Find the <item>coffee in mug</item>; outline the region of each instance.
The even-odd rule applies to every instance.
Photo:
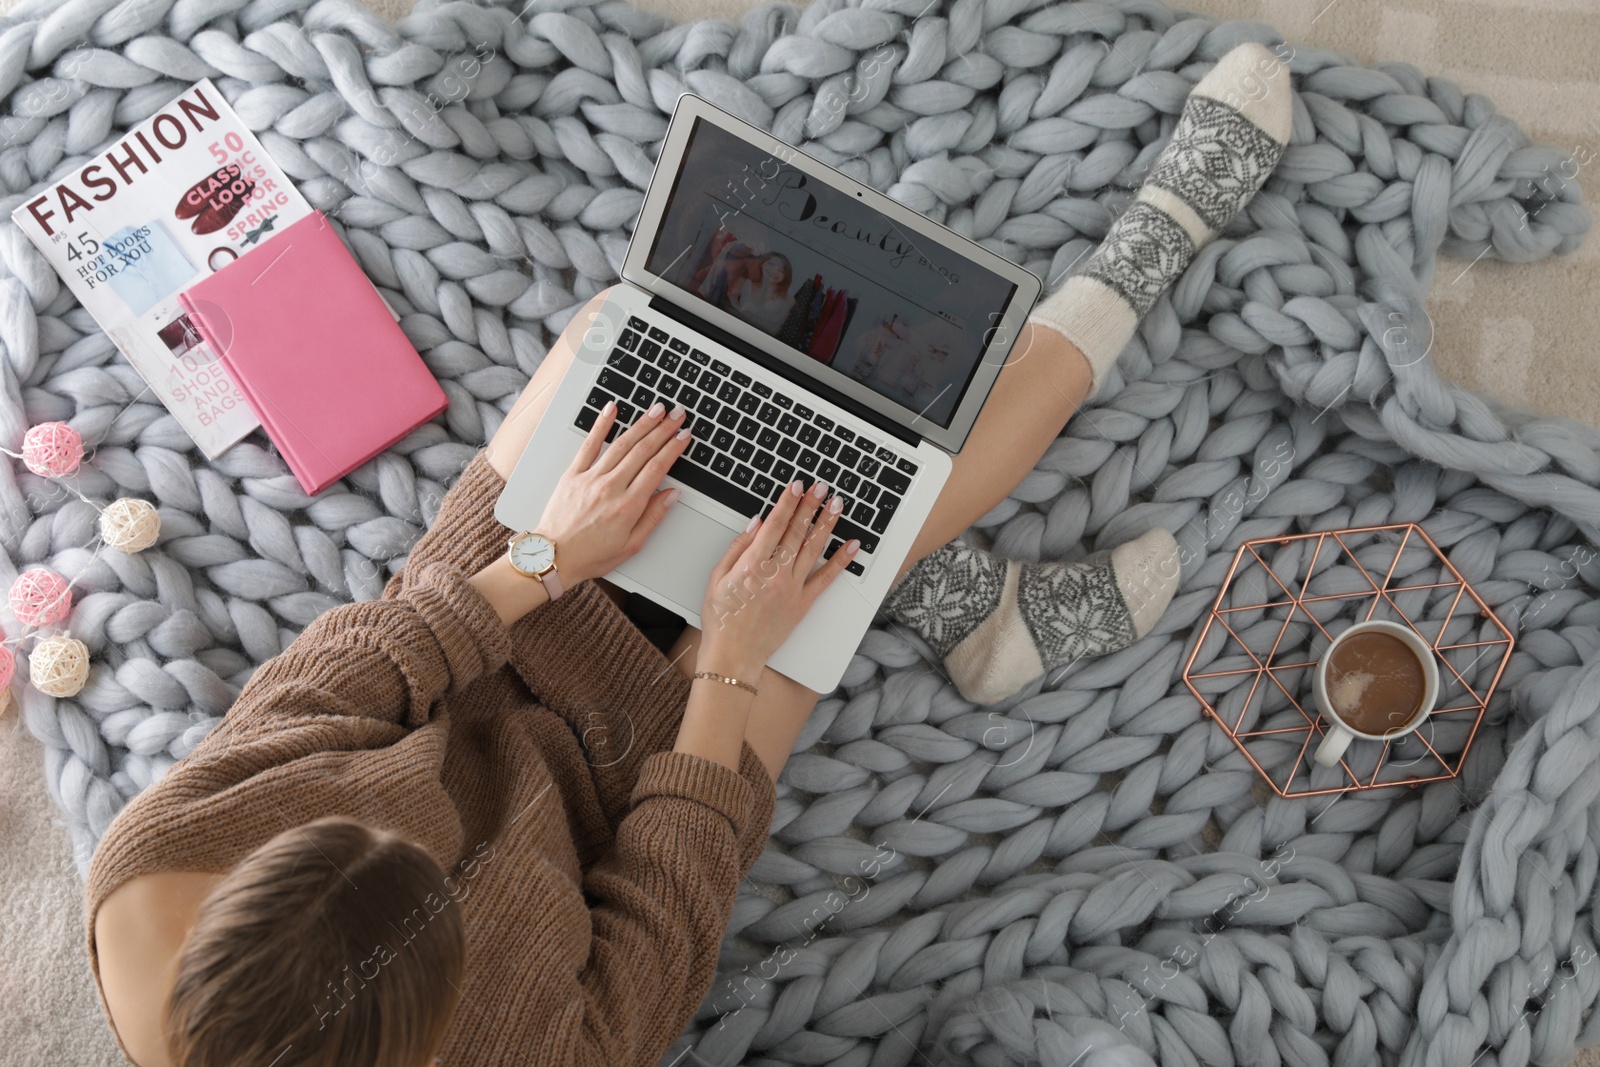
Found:
[[[1358,633],[1343,641],[1330,653],[1325,684],[1330,705],[1344,723],[1363,734],[1386,736],[1403,729],[1414,717],[1425,695],[1426,685],[1421,660],[1402,639],[1384,631],[1369,630]]]
[[[1336,637],[1318,664],[1313,683],[1315,701],[1330,726],[1314,755],[1315,762],[1328,767],[1337,763],[1353,739],[1392,740],[1418,728],[1435,706],[1439,682],[1437,663],[1432,648],[1410,627],[1384,620],[1354,624]]]

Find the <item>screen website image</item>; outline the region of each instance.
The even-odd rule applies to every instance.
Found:
[[[720,128],[697,118],[645,267],[648,271],[941,426],[947,428],[982,357],[989,328],[999,322],[1016,287],[1010,281],[925,238],[909,234],[883,213]]]

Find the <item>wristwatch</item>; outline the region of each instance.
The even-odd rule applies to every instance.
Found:
[[[511,566],[520,574],[539,579],[545,587],[550,601],[557,599],[563,591],[556,563],[556,542],[538,532],[525,532],[508,541],[508,556]]]

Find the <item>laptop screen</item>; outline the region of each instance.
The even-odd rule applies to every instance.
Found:
[[[948,427],[979,365],[980,359],[1016,288],[1014,283],[952,250],[913,237],[884,214],[711,123],[697,118],[644,266],[651,273],[942,427]]]

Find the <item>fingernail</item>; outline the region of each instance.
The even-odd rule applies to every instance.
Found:
[[[812,488],[812,495],[819,500],[823,499],[827,492],[827,485],[819,480]]]
[[[602,414],[609,415],[614,414],[616,410],[616,406],[615,401],[608,400],[602,410]]]
[[[850,539],[843,547],[843,551],[852,555],[859,551],[860,543],[858,539]]]
[[[658,401],[651,406],[648,412],[649,417],[654,418],[658,418],[664,414],[665,409],[663,404]]]
[[[673,420],[677,420],[683,417],[684,411],[682,405],[675,404],[671,411],[670,416]]]
[[[685,440],[689,439],[691,435],[687,427],[679,430],[675,436],[679,440]]]
[[[796,497],[802,495],[803,489],[802,483],[798,478],[789,485],[789,492]]]
[[[747,533],[754,531],[760,522],[760,515],[758,514],[751,517],[746,527],[744,532]]]
[[[834,496],[829,504],[829,511],[834,514],[838,514],[842,510],[843,502],[841,497]]]
[[[676,488],[670,488],[665,495],[665,502],[669,507],[676,502],[680,495],[680,491]]]

